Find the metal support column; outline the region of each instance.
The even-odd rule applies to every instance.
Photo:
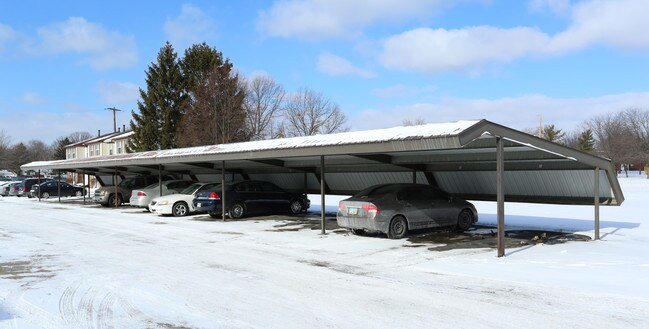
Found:
[[[221,200],[222,206],[221,204],[222,210],[222,221],[226,221],[226,198],[225,177],[225,161],[223,160],[221,164],[221,172],[222,176],[221,181]]]
[[[504,165],[504,157],[502,137],[498,136],[496,138],[497,160],[496,158],[497,202],[497,209],[498,237],[497,235],[498,243],[498,257],[502,257],[505,255],[504,238],[504,191],[503,187]]]
[[[116,180],[117,176],[117,167],[114,168],[115,171],[113,177],[114,193],[115,191],[114,198],[114,204],[115,208],[118,208],[118,189]],[[109,196],[109,200],[110,202],[110,198]]]
[[[41,183],[40,179],[41,175],[41,171],[39,169],[38,172],[37,183],[39,188],[38,189],[37,198],[38,196],[38,200],[40,203],[41,196],[40,183]],[[23,189],[24,193],[29,193],[29,191],[26,191],[23,186]],[[27,196],[29,196],[28,194]]]
[[[413,183],[416,184],[417,182],[417,171],[413,170],[412,175],[413,173],[412,180],[413,178]]]
[[[58,202],[61,203],[61,172],[59,169],[57,177],[57,188]]]
[[[85,170],[82,170],[82,179],[83,197],[83,205],[87,204],[86,203],[86,179]],[[88,195],[89,193],[89,188],[88,190]],[[76,176],[76,173],[75,174]]]
[[[159,163],[158,168],[158,176],[159,192],[159,196],[162,196],[162,167]]]
[[[600,239],[600,215],[599,208],[600,204],[599,185],[599,176],[600,168],[596,167],[594,171],[594,219],[595,223],[594,232],[594,237],[595,241]]]
[[[320,177],[321,193],[321,234],[326,234],[325,225],[325,158],[322,154],[321,159],[321,173]]]

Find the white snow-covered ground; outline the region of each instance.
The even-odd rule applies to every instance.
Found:
[[[601,207],[601,241],[530,245],[508,250],[506,257],[497,258],[495,249],[455,249],[437,252],[409,241],[335,233],[321,235],[319,229],[279,218],[221,222],[200,220],[205,214],[186,218],[160,217],[130,208],[112,209],[78,204],[10,197],[0,198],[0,328],[414,328],[649,328],[649,180],[638,176],[619,177],[627,200],[620,207]],[[593,235],[593,207],[540,205],[506,203],[506,228],[554,229]],[[477,202],[481,224],[495,224],[495,203]],[[335,210],[337,198],[328,198],[325,204]],[[313,210],[319,210],[320,197],[312,197]]]

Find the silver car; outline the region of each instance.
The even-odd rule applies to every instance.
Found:
[[[152,199],[159,197],[161,188],[159,183],[154,183],[142,189],[137,190],[133,190],[129,201],[131,206],[136,207],[140,207],[149,209],[148,207]],[[168,180],[162,182],[162,195],[176,194],[179,193],[189,186],[196,182],[188,180]]]
[[[465,231],[478,220],[478,214],[474,205],[460,198],[454,197],[439,188],[423,184],[385,184],[370,187],[345,200],[340,201],[337,216],[337,222],[340,227],[351,229],[353,233],[360,234],[366,231],[386,233],[389,238],[396,239],[404,237],[409,230],[436,227],[443,227],[450,226],[459,231]]]

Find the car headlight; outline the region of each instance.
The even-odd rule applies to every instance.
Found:
[[[158,200],[157,205],[167,205],[168,203],[168,201],[166,200],[161,200],[163,201],[159,201]]]
[[[100,190],[100,195],[103,196],[107,193],[105,192],[107,191],[103,190],[101,192]]]

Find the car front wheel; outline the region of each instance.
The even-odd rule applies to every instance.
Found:
[[[42,193],[41,197],[45,199],[48,199],[50,195],[49,194],[48,192],[43,192],[45,193]]]
[[[407,233],[408,229],[407,222],[406,218],[402,216],[397,216],[392,219],[389,227],[388,234],[388,238],[393,239],[400,239],[404,237]]]
[[[77,197],[81,197],[83,195],[82,191],[76,191],[75,194]]]
[[[178,217],[186,216],[188,213],[189,212],[187,204],[184,202],[178,202],[173,205],[172,212],[173,216]]]

